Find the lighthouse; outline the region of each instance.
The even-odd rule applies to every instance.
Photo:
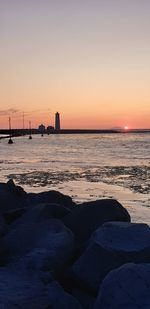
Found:
[[[56,111],[55,118],[55,129],[58,133],[60,130],[60,114],[57,112]]]

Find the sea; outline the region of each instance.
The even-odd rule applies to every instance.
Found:
[[[63,193],[71,196],[76,203],[104,198],[114,198],[121,202],[130,212],[134,222],[145,222],[150,224],[150,133],[115,133],[111,134],[77,134],[37,135],[33,135],[31,140],[27,135],[13,138],[14,143],[10,145],[7,139],[0,139],[0,182],[6,182],[12,178],[16,184],[22,186],[28,192],[39,192],[51,190],[58,190]]]

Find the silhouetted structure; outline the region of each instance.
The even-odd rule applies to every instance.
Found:
[[[56,132],[59,132],[60,130],[60,114],[57,112],[55,115],[55,128]]]
[[[29,139],[32,139],[31,130],[31,121],[29,121],[29,133],[30,131]]]
[[[40,133],[43,133],[45,131],[45,127],[42,123],[41,125],[39,125],[38,129]]]
[[[9,125],[10,137],[8,141],[8,144],[13,144],[13,140],[11,138],[11,118],[9,116]]]
[[[46,133],[50,134],[48,133],[53,133],[54,131],[54,127],[52,126],[48,126],[46,130],[48,131]]]

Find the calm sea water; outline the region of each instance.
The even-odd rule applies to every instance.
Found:
[[[115,197],[115,192],[124,192],[128,194],[133,193],[135,194],[133,199],[137,200],[143,198],[144,203],[149,207],[150,195],[150,134],[107,134],[103,135],[99,134],[92,135],[46,135],[42,137],[39,135],[33,135],[33,139],[29,141],[28,136],[14,138],[14,145],[8,145],[7,140],[0,140],[0,181],[6,182],[9,178],[13,178],[16,183],[22,185],[26,190],[35,192],[54,188],[66,193],[70,194],[77,199],[83,195],[83,198],[90,199],[106,195]]]

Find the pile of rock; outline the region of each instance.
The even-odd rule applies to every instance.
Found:
[[[150,308],[150,228],[145,224],[139,224],[131,223],[130,216],[125,208],[117,200],[106,199],[76,205],[71,198],[56,191],[50,191],[36,194],[27,193],[20,187],[10,181],[6,184],[0,183],[0,292],[0,308],[9,309],[13,308],[58,309],[89,309]]]

